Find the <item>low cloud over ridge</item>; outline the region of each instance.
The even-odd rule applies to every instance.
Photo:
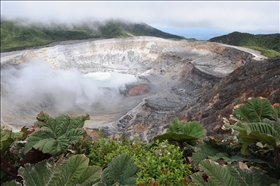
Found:
[[[1,15],[8,18],[27,18],[34,21],[49,22],[53,21],[71,24],[87,20],[104,21],[112,18],[136,22],[144,22],[156,28],[171,28],[176,30],[199,29],[207,29],[232,32],[233,31],[275,33],[279,32],[279,2],[275,1],[252,1],[244,2],[240,1],[232,2],[213,2],[201,1],[193,2],[183,1],[143,2],[139,1],[131,2],[113,2],[115,1],[93,2],[88,1],[82,2],[66,1],[57,2],[53,1],[47,2],[17,2],[1,1],[2,10]]]

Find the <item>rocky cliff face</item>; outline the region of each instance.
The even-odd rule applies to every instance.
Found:
[[[257,61],[253,60],[243,66],[240,67],[216,84],[210,92],[205,94],[195,103],[187,107],[179,114],[179,118],[183,121],[197,120],[203,124],[207,131],[208,135],[219,134],[225,133],[226,132],[220,129],[223,124],[223,118],[229,119],[235,105],[241,104],[246,102],[249,97],[264,97],[270,100],[272,104],[280,102],[280,57],[262,61]]]
[[[151,37],[133,37],[124,39],[113,39],[93,41],[68,45],[59,45],[52,47],[6,53],[1,54],[1,69],[4,70],[14,66],[18,68],[32,59],[46,61],[54,69],[77,69],[82,73],[111,71],[134,75],[138,78],[136,83],[126,85],[125,89],[120,91],[121,98],[119,103],[114,105],[108,104],[108,108],[88,110],[92,120],[85,122],[88,133],[94,137],[97,129],[101,128],[106,135],[113,135],[117,138],[124,132],[131,136],[138,135],[143,139],[150,140],[154,135],[162,133],[169,125],[172,120],[177,117],[185,121],[196,119],[204,123],[208,131],[212,131],[213,127],[210,117],[214,111],[208,108],[211,103],[211,108],[224,109],[227,105],[221,102],[228,95],[221,93],[226,90],[235,89],[237,83],[243,81],[239,80],[231,82],[227,79],[236,74],[236,78],[254,79],[255,74],[251,76],[250,68],[258,68],[260,64],[264,64],[263,70],[267,61],[262,62],[250,61],[254,56],[250,53],[228,46],[216,43],[202,42],[174,41]],[[12,86],[4,83],[1,88],[1,97],[7,105],[3,105],[1,124],[32,125],[32,120],[40,110],[50,111],[55,115],[54,109],[51,105],[51,101],[45,100],[43,105],[29,105],[19,110],[16,102],[9,102],[9,93],[7,87]],[[240,69],[249,68],[243,75]],[[277,89],[276,83],[270,91]],[[73,114],[84,110],[73,110]],[[233,98],[226,98],[230,103]],[[244,84],[240,89],[245,90]],[[222,88],[227,85],[228,89]],[[215,132],[219,131],[217,126]],[[239,70],[239,75],[235,69]],[[246,66],[256,64],[255,66]]]

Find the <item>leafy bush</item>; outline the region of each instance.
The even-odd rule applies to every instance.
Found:
[[[99,136],[101,137],[97,140],[93,141],[91,145],[90,146],[90,152],[88,156],[90,159],[90,163],[93,165],[97,165],[103,168],[105,168],[112,159],[117,156],[127,152],[132,151],[136,153],[134,149],[136,149],[135,147],[137,146],[137,150],[138,149],[144,148],[144,143],[138,141],[138,138],[136,138],[136,145],[133,146],[131,144],[130,140],[124,138],[120,141],[119,142],[109,137],[107,139],[103,137],[101,131],[99,131]]]
[[[142,185],[148,185],[152,183],[159,185],[188,185],[188,177],[191,173],[190,168],[191,170],[191,164],[185,164],[183,158],[183,154],[179,147],[169,143],[166,141],[160,142],[156,141],[154,146],[142,156],[136,156],[139,154],[135,154],[134,158],[135,160],[135,164],[140,168],[140,172],[138,172],[137,184]]]
[[[66,115],[61,115],[54,119],[44,112],[40,112],[37,117],[38,121],[34,123],[34,126],[39,128],[29,136],[27,142],[25,146],[24,153],[29,152],[32,148],[41,150],[44,153],[49,153],[54,156],[57,156],[66,151],[70,142],[77,141],[85,134],[85,130],[82,128],[84,124],[85,120],[89,120],[89,115],[73,117],[70,117]]]
[[[147,144],[138,140],[137,136],[133,143],[127,139],[123,139],[122,141],[118,142],[110,138],[107,139],[101,138],[93,143],[90,155],[88,156],[91,160],[91,164],[101,165],[105,166],[114,158],[124,153],[125,153],[131,156],[135,163],[140,169],[137,174],[137,178],[136,183],[142,185],[147,185],[151,183],[163,185],[167,184],[170,185],[181,185],[185,184],[184,180],[191,174],[191,164],[184,164],[183,154],[179,147],[169,143],[166,141],[161,141],[163,142],[156,141],[151,148],[148,148]]]

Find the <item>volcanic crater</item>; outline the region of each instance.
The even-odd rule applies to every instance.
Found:
[[[153,136],[163,133],[173,119],[179,117],[186,121],[190,119],[201,119],[201,106],[194,106],[203,100],[205,105],[210,105],[211,99],[201,99],[216,90],[217,85],[237,69],[241,68],[255,59],[266,58],[256,52],[217,43],[203,41],[191,42],[184,40],[175,41],[153,37],[140,37],[114,39],[74,41],[50,47],[2,53],[1,58],[2,79],[1,90],[2,107],[1,112],[1,124],[14,129],[24,126],[31,126],[35,122],[37,114],[42,110],[54,117],[63,113],[71,115],[82,114],[89,114],[91,119],[84,124],[90,136],[95,137],[98,129],[102,130],[105,136],[113,136],[117,139],[124,132],[131,137],[138,135],[144,140],[151,140]],[[32,73],[37,73],[38,77],[31,78],[24,82],[19,74],[23,74],[22,70],[29,64],[37,66],[29,61],[48,65],[32,69]],[[86,79],[82,76],[91,73],[107,73],[112,74],[106,82]],[[55,78],[57,74],[61,74],[62,82]],[[212,132],[213,128],[207,126],[208,132]],[[47,74],[45,69],[50,67],[51,71]],[[119,80],[121,74],[127,75]],[[189,109],[192,116],[187,115]],[[103,85],[111,82],[110,86]],[[45,77],[41,79],[40,74]],[[94,84],[94,88],[90,87]]]

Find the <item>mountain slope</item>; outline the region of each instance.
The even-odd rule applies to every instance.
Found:
[[[183,37],[178,36],[166,33],[152,27],[146,24],[142,23],[126,23],[124,22],[111,20],[104,23],[96,22],[83,23],[76,25],[69,26],[58,24],[54,24],[48,27],[43,25],[33,24],[29,24],[23,25],[22,21],[15,21],[1,20],[1,52],[17,50],[35,46],[39,46],[47,44],[58,41],[72,40],[76,40],[92,38],[117,38],[121,37],[142,36],[152,36],[166,38],[182,39]]]
[[[106,22],[105,26],[101,26],[100,29],[103,35],[107,37],[124,36],[151,36],[165,38],[180,39],[184,38],[182,37],[164,32],[154,28],[144,23],[126,23],[124,22],[111,20],[111,21]]]
[[[270,58],[276,56],[280,56],[280,34],[269,34],[263,35],[265,34],[260,34],[256,35],[247,33],[234,32],[227,35],[216,37],[210,39],[211,42],[217,42],[231,45],[240,46],[246,47],[258,50],[262,52],[262,54]]]
[[[16,22],[8,21],[1,21],[1,52],[27,48],[28,47],[44,45],[52,42],[73,39],[85,39],[91,37],[89,31],[84,29],[69,29],[65,27],[46,28],[33,25],[27,26],[18,25]]]

